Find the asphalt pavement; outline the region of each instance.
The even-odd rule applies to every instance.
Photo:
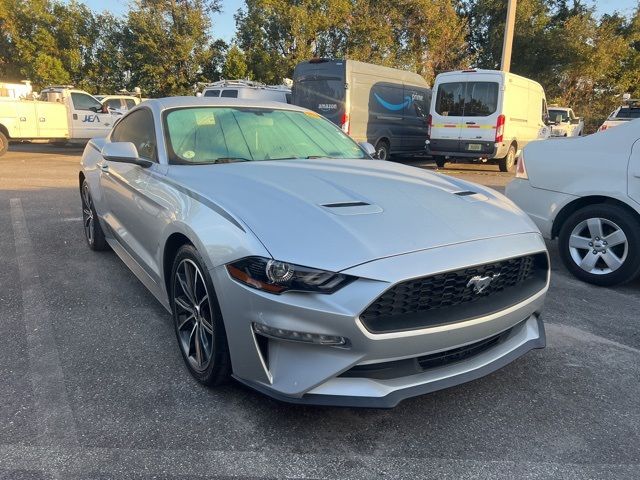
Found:
[[[92,252],[84,244],[78,188],[78,166],[82,149],[42,145],[13,145],[0,162],[0,479],[115,479],[286,478],[333,479],[502,478],[625,479],[640,478],[640,281],[613,289],[592,287],[576,280],[561,266],[554,242],[549,243],[552,259],[552,282],[544,312],[548,344],[547,349],[533,351],[501,370],[473,382],[406,401],[390,410],[292,406],[275,401],[233,382],[215,390],[202,387],[191,378],[183,364],[175,339],[171,318],[112,252]],[[440,172],[502,189],[512,176],[499,173],[494,165],[448,167]],[[434,168],[427,160],[411,160],[419,168]]]

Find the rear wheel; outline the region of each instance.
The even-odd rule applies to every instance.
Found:
[[[190,372],[200,383],[210,386],[218,385],[229,377],[230,363],[227,340],[221,312],[209,273],[198,251],[191,245],[184,245],[178,251],[173,264],[171,282],[171,301],[177,340],[185,363]]]
[[[376,158],[380,160],[389,160],[390,145],[388,141],[386,140],[381,140],[379,141],[378,141],[375,147],[376,153]]]
[[[611,286],[633,280],[640,272],[640,230],[637,219],[631,214],[620,207],[613,205],[600,204],[585,207],[572,214],[561,227],[559,238],[560,254],[563,262],[570,272],[583,281],[602,286]]]
[[[7,137],[3,134],[5,133],[0,132],[0,156],[2,156],[8,151],[9,143]]]
[[[516,147],[512,144],[509,148],[507,155],[503,158],[499,159],[498,162],[499,168],[501,172],[512,172],[515,170],[516,156]]]
[[[444,168],[446,161],[445,157],[441,156],[438,156],[434,157],[434,160],[438,169]]]

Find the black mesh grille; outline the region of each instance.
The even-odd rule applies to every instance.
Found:
[[[523,300],[531,295],[530,288],[520,288],[525,285],[542,288],[546,282],[546,272],[548,268],[546,254],[542,253],[499,261],[403,282],[389,289],[367,308],[360,317],[367,328],[374,332],[401,330],[459,321],[510,306]],[[493,277],[492,281],[479,293],[469,281],[475,277],[488,277]],[[476,307],[473,312],[468,311],[471,306]]]

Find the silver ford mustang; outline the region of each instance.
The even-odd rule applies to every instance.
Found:
[[[549,264],[544,242],[535,225],[509,200],[490,189],[419,169],[369,158],[370,145],[358,145],[331,123],[309,110],[283,104],[207,98],[171,98],[146,101],[121,118],[107,138],[91,140],[84,151],[79,177],[86,241],[94,251],[111,247],[173,316],[178,346],[193,377],[207,385],[215,385],[230,377],[278,399],[299,403],[391,407],[406,398],[465,382],[493,372],[531,349],[546,345],[540,312],[549,283]]]

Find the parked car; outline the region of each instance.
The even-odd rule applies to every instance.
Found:
[[[551,125],[551,137],[572,137],[581,136],[584,131],[584,121],[581,117],[577,117],[571,108],[566,107],[550,106],[548,111],[549,115],[549,125]]]
[[[285,103],[291,103],[291,89],[284,85],[268,85],[258,82],[246,80],[222,80],[217,82],[206,84],[202,92],[202,96],[207,97],[236,98],[261,101],[273,101]]]
[[[541,85],[529,79],[501,71],[471,69],[443,73],[436,77],[429,119],[429,138],[427,142],[427,152],[433,156],[438,167],[442,168],[446,162],[489,162],[498,164],[501,171],[509,172],[514,170],[520,150],[531,141],[548,138],[551,130],[546,124],[548,117],[545,93]]]
[[[550,239],[558,238],[560,255],[567,268],[579,279],[598,285],[609,286],[629,281],[637,277],[640,272],[640,120],[634,120],[614,129],[595,135],[559,142],[537,142],[526,147],[514,180],[507,186],[506,194],[535,221],[544,236]]]
[[[631,120],[640,118],[640,99],[632,99],[628,96],[624,96],[623,104],[614,110],[600,127],[598,131],[603,131],[623,124]]]
[[[371,145],[361,146],[316,112],[280,103],[208,98],[151,99],[124,116],[106,139],[91,140],[84,152],[79,176],[86,241],[92,250],[111,247],[173,316],[179,349],[191,374],[205,385],[215,385],[228,376],[276,398],[289,402],[391,407],[403,399],[478,378],[546,343],[540,313],[548,286],[549,266],[544,241],[532,221],[501,194],[483,187],[416,168],[370,159]]]
[[[9,141],[18,140],[47,140],[58,145],[87,142],[90,138],[107,135],[118,116],[107,111],[97,99],[86,92],[69,86],[52,86],[41,90],[39,100],[7,97],[0,98],[0,156],[7,152]]]
[[[294,71],[293,103],[321,114],[337,125],[358,142],[367,142],[375,145],[378,159],[387,160],[391,154],[423,153],[427,132],[426,120],[431,96],[429,85],[421,76],[415,73],[351,60],[334,60],[319,58],[297,64]]]
[[[123,113],[133,108],[141,102],[140,98],[134,96],[124,95],[100,95],[95,97],[103,104],[107,106],[111,110],[119,113]]]

